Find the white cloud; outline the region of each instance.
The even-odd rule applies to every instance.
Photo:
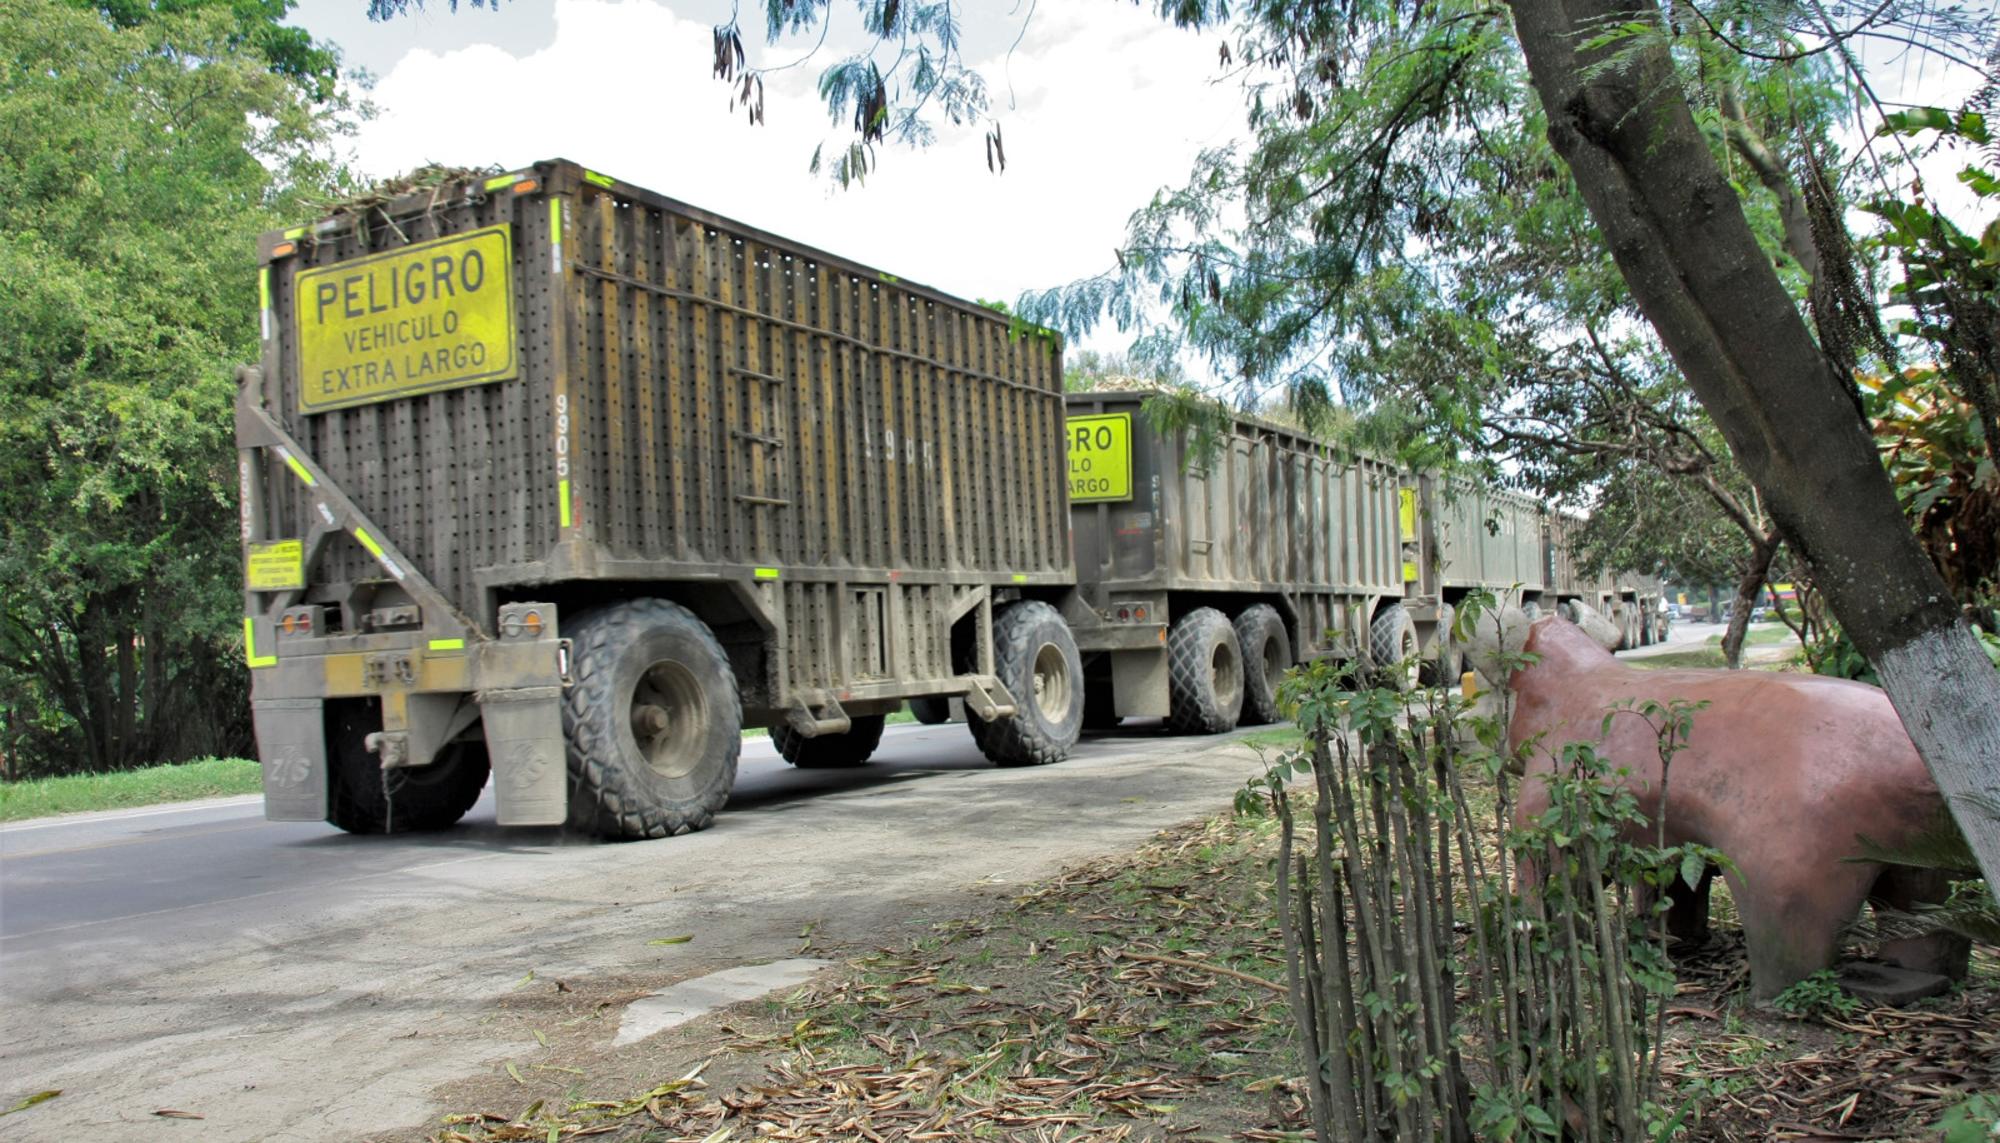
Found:
[[[878,170],[863,188],[840,192],[806,169],[815,144],[845,145],[816,95],[817,75],[832,53],[767,78],[767,125],[753,128],[727,109],[728,90],[710,77],[711,27],[646,0],[556,0],[554,42],[519,58],[489,43],[450,51],[410,50],[378,83],[372,96],[382,115],[361,130],[356,153],[366,173],[387,176],[426,162],[517,167],[542,158],[564,156],[673,197],[962,296],[1013,299],[1022,289],[1053,285],[1107,267],[1128,215],[1162,186],[1181,182],[1199,148],[1227,142],[1243,123],[1239,91],[1211,84],[1218,42],[1168,28],[1150,10],[1127,5],[1059,0],[1041,5],[1017,49],[1000,43],[980,63],[1008,144],[1005,174],[986,173],[982,123],[951,131],[925,152],[884,148]],[[763,52],[770,63],[796,58],[805,48],[791,43]],[[1118,348],[1115,334],[1091,341]]]

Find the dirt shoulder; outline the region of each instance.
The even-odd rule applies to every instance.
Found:
[[[1282,951],[1269,923],[1269,824],[1226,817],[1169,828],[1128,854],[1078,864],[1025,892],[984,894],[949,921],[909,924],[875,945],[829,945],[802,935],[799,950],[840,960],[808,986],[702,1018],[623,1050],[602,1050],[603,1036],[549,1041],[546,1050],[439,1093],[458,1112],[439,1126],[383,1136],[384,1143],[475,1143],[593,1137],[622,1141],[841,1140],[1270,1140],[1306,1138],[1284,996]],[[1801,1021],[1752,1006],[1746,997],[1747,967],[1725,897],[1718,902],[1716,939],[1678,958],[1679,993],[1669,1010],[1666,1105],[1685,1112],[1686,1139],[1920,1139],[1945,1109],[1974,1091],[2000,1089],[2000,960],[1981,954],[1966,988],[1901,1010],[1860,1005]],[[613,1019],[618,999],[550,989],[501,1002],[506,1017],[574,1028]]]

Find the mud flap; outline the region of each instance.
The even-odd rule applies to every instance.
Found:
[[[567,766],[560,705],[562,688],[553,686],[487,690],[478,695],[492,769],[497,821],[501,825],[563,825],[567,816]]]
[[[325,821],[328,815],[328,780],[322,700],[309,698],[253,700],[253,723],[262,765],[265,818],[274,821]]]

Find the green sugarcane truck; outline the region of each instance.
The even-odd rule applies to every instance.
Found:
[[[796,765],[858,764],[876,747],[884,716],[915,695],[960,697],[988,756],[1007,764],[1062,758],[1082,718],[1081,660],[1057,606],[1075,589],[1064,473],[1064,410],[1059,342],[990,310],[696,209],[563,160],[488,177],[450,179],[261,239],[262,358],[240,372],[237,414],[246,590],[244,636],[268,816],[377,832],[450,825],[473,804],[490,775],[501,824],[573,824],[613,837],[661,837],[704,827],[729,794],[744,726],[765,726]]]

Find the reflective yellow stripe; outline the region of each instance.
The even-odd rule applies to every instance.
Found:
[[[764,567],[758,567],[754,569],[754,577],[758,579],[772,580],[780,578],[780,570],[776,568]]]
[[[1405,488],[1400,491],[1400,518],[1401,540],[1406,543],[1414,542],[1418,539],[1417,520],[1417,491],[1412,488]]]
[[[271,294],[271,269],[267,266],[260,269],[259,276],[259,289],[260,309],[268,311],[272,307]]]
[[[243,620],[246,665],[251,668],[267,667],[275,664],[277,660],[275,655],[257,656],[254,641],[254,618],[246,616]]]
[[[1419,565],[1414,561],[1405,561],[1403,565],[1403,576],[1404,582],[1415,582],[1420,578]]]
[[[607,188],[612,187],[614,180],[608,176],[587,169],[582,173],[586,181],[599,186]]]
[[[505,174],[489,178],[483,182],[483,189],[490,191],[501,189],[512,185],[520,180],[522,176],[518,174]]]
[[[384,558],[384,551],[377,542],[365,529],[357,527],[352,530],[355,537],[376,559],[380,560]]]
[[[559,512],[560,526],[565,528],[572,527],[572,508],[570,480],[564,479],[559,482]]]
[[[1023,573],[1013,573],[1011,577],[1013,583],[1026,583],[1029,577]]]
[[[307,227],[302,226],[289,229],[284,232],[284,236],[288,239],[296,240],[304,237],[307,232]]]
[[[308,487],[316,486],[316,481],[308,469],[294,456],[288,451],[280,449],[281,454],[286,464],[297,477]]]
[[[435,639],[428,642],[428,649],[434,651],[456,651],[463,650],[465,645],[463,639]]]

